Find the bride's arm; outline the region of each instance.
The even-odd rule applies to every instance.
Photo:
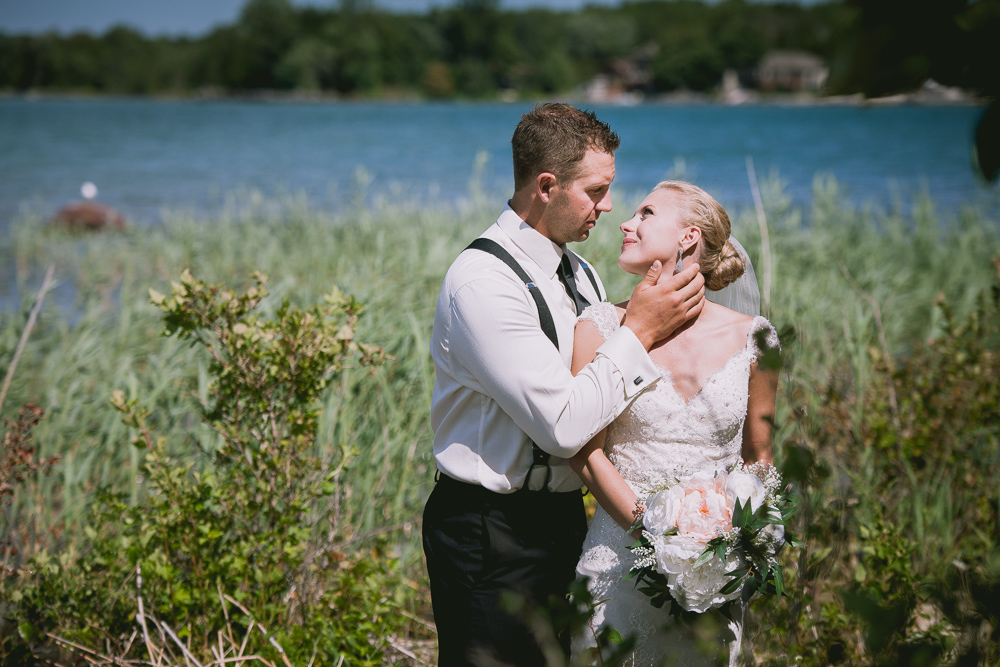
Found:
[[[626,531],[633,525],[637,497],[606,456],[603,450],[607,429],[602,429],[569,461],[570,465],[607,513]],[[571,368],[574,375],[595,357],[597,349],[605,341],[592,321],[582,320],[577,324],[574,336],[574,350]]]
[[[742,458],[748,463],[761,462],[773,463],[772,448],[772,441],[778,373],[774,371],[761,369],[756,362],[751,368],[749,383],[748,408],[743,430]]]
[[[571,468],[577,473],[601,506],[624,530],[628,531],[636,520],[636,495],[610,462],[603,452],[606,430],[605,428],[583,447],[570,461]],[[637,532],[632,535],[638,539],[641,533]]]

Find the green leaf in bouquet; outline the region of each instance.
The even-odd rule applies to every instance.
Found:
[[[708,562],[712,557],[716,555],[715,549],[713,549],[709,544],[699,556],[695,562],[693,567],[698,567],[703,564]]]
[[[752,505],[748,503],[741,508],[740,515],[740,525],[741,527],[745,526],[749,524],[754,514],[752,510]]]
[[[650,604],[657,608],[662,608],[666,602],[672,600],[672,598],[669,594],[669,592],[658,591],[650,588],[648,594],[651,597]]]
[[[755,537],[756,535],[768,525],[770,525],[769,522],[755,516],[749,522],[744,524],[743,529],[746,532]]]
[[[720,590],[720,594],[727,595],[733,593],[744,584],[746,577],[742,576],[734,578],[725,584]]]
[[[733,511],[732,526],[735,528],[741,528],[743,524],[743,508],[738,497],[735,502],[735,506]]]
[[[611,643],[617,645],[621,645],[623,642],[623,638],[621,634],[613,628],[609,628],[606,635],[606,639]]]

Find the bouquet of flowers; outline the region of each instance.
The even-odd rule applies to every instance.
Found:
[[[674,614],[684,611],[701,613],[739,598],[747,601],[756,593],[782,595],[784,588],[783,574],[775,556],[783,544],[799,547],[802,543],[785,530],[785,523],[794,511],[793,502],[784,494],[781,477],[773,465],[761,463],[747,465],[741,459],[730,472],[696,474],[676,481],[648,497],[645,511],[632,530],[642,527],[642,538],[632,547],[636,560],[628,576],[642,581],[641,591],[652,598],[650,603],[659,608],[671,599]]]

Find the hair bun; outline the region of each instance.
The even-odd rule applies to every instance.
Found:
[[[736,280],[745,273],[745,264],[743,258],[731,241],[727,239],[721,250],[717,264],[711,271],[706,274],[706,289],[717,291],[722,289]]]

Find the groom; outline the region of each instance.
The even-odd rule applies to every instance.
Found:
[[[579,480],[566,461],[660,377],[646,351],[654,344],[702,309],[705,281],[694,264],[676,276],[661,278],[659,261],[633,291],[623,326],[598,350],[597,357],[574,377],[570,372],[576,317],[586,306],[605,299],[602,283],[584,261],[566,249],[566,243],[584,241],[602,213],[612,209],[609,189],[615,175],[614,153],[620,138],[593,114],[564,104],[541,104],[523,116],[512,137],[515,191],[495,223],[455,260],[445,278],[436,309],[431,348],[436,374],[431,413],[438,478],[424,510],[423,536],[442,667],[504,663],[520,667],[546,664],[541,650],[527,626],[501,609],[501,594],[512,590],[537,608],[565,595],[579,558],[586,527]]]

